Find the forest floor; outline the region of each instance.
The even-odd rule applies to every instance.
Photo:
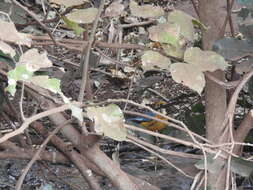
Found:
[[[128,79],[116,78],[98,71],[95,67],[91,74],[91,80],[94,86],[94,100],[99,101],[118,98],[129,99],[139,103],[148,102],[148,104],[153,105],[160,101],[164,101],[164,97],[168,100],[172,100],[174,104],[164,108],[165,113],[173,117],[184,120],[185,114],[189,110],[190,106],[202,101],[202,98],[187,88],[174,82],[169,73],[152,71],[147,73],[136,81]],[[189,190],[193,179],[184,176],[174,168],[163,162],[155,156],[127,143],[120,144],[118,160],[117,161],[125,171],[148,181],[164,190]],[[44,162],[37,162],[29,172],[25,179],[23,189],[28,190],[38,189],[43,183],[49,183],[53,185],[55,190],[81,190],[88,189],[82,177],[74,166],[68,165],[51,164]],[[22,170],[28,162],[14,159],[7,159],[0,162],[0,190],[13,190],[16,182]],[[68,52],[63,49],[57,49],[52,46],[39,47],[47,51],[55,65],[60,65],[62,62],[55,58],[60,57],[68,62],[79,63],[81,57],[73,52]],[[185,11],[189,14],[196,17],[194,10],[189,0],[164,0],[158,2],[166,9],[179,9]],[[186,158],[178,158],[170,156],[164,156],[170,161],[193,177],[196,173],[193,166],[196,160]],[[80,79],[69,81],[68,75],[62,84],[63,90],[66,95],[75,99],[79,91]],[[170,150],[174,150],[186,152],[194,150],[165,141],[155,139],[157,144],[161,147]],[[114,154],[117,144],[110,139],[104,139],[101,143],[101,147],[110,157]],[[100,178],[101,183],[105,190],[115,190],[110,185],[107,180]],[[185,97],[186,98],[177,102],[177,97]],[[0,125],[1,129],[4,125],[3,121]],[[122,103],[121,107],[124,108],[126,105]],[[224,6],[224,16],[226,12],[226,8]],[[128,105],[128,109],[135,109]],[[182,135],[175,132],[173,135]],[[58,75],[56,71],[52,76]],[[60,73],[61,77],[67,76]],[[99,67],[100,71],[104,67]],[[143,110],[136,110],[141,112]]]

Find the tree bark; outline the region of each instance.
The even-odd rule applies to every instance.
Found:
[[[205,96],[206,110],[206,131],[208,140],[209,140],[215,143],[223,141],[220,137],[223,131],[222,124],[224,120],[227,106],[226,99],[226,90],[217,84],[206,78]],[[209,28],[208,30],[203,32],[203,39],[202,44],[204,50],[208,50],[212,49],[213,44],[216,40],[220,38],[220,30],[223,25],[225,16],[223,16],[221,10],[225,3],[225,0],[200,0],[199,5],[200,21]],[[224,190],[226,182],[226,171],[225,169],[218,175],[214,175],[210,173],[208,175],[208,183],[212,188],[212,190]],[[220,80],[224,81],[224,77],[225,75],[223,71],[216,71],[211,74]]]

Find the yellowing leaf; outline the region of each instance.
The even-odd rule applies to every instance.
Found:
[[[52,66],[52,62],[48,59],[46,51],[45,53],[40,54],[37,49],[30,49],[27,51],[22,55],[21,56],[19,61],[17,65],[23,65],[23,64],[27,65],[28,70],[32,71],[33,72],[39,70],[41,68],[45,68],[50,67]]]
[[[178,25],[170,23],[163,23],[155,26],[150,27],[148,30],[149,34],[149,38],[154,41],[156,41],[162,43],[168,43],[174,45],[178,42],[180,35],[180,28]]]
[[[186,86],[196,91],[197,91],[200,95],[205,85],[205,80],[204,75],[201,71],[197,66],[193,64],[179,63],[178,63],[171,64],[170,69],[170,70],[173,80]]]
[[[71,29],[78,35],[81,35],[85,30],[85,29],[81,27],[75,22],[71,21],[68,19],[66,18],[68,17],[62,16],[62,18],[65,24]]]
[[[220,55],[212,51],[203,51],[199,48],[195,47],[196,48],[189,48],[185,51],[184,60],[189,63],[193,64],[199,68],[202,72],[208,71],[212,72],[219,69],[221,70],[225,70],[229,65],[226,62],[224,58]]]
[[[124,122],[124,118],[122,110],[116,105],[114,104],[110,104],[110,105],[103,107],[89,107],[86,109],[88,117],[93,120],[94,120],[95,124],[95,131],[100,134],[102,134],[113,139],[118,141],[122,141],[126,140],[127,132],[127,131],[123,124]]]
[[[13,22],[8,22],[1,20],[0,21],[0,29],[1,27],[0,34],[0,40],[8,42],[11,42],[20,45],[25,45],[30,47],[31,45],[31,41],[32,41],[27,34],[21,33],[17,31],[15,26]]]
[[[10,46],[4,42],[2,41],[0,41],[0,49],[4,54],[8,54],[12,57],[14,57],[16,54],[15,50]]]
[[[88,23],[92,23],[95,19],[96,16],[98,12],[98,9],[94,8],[89,8],[85,9],[79,9],[72,12],[66,15],[67,18],[72,21],[80,24]]]
[[[180,27],[180,34],[188,40],[193,42],[194,40],[194,27],[192,21],[195,19],[191,16],[179,10],[173,10],[168,16],[168,22],[172,22],[176,24]]]
[[[135,1],[131,0],[129,7],[130,7],[131,13],[133,15],[137,17],[147,18],[151,18],[158,17],[164,15],[164,12],[162,8],[160,7],[156,7],[151,5],[147,5],[139,6]]]
[[[171,63],[170,59],[164,56],[157,52],[149,50],[148,52],[147,50],[141,58],[142,60],[142,66],[143,70],[148,71],[146,70],[151,70],[157,68],[164,69],[168,70]]]

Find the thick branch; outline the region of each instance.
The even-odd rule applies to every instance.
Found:
[[[0,160],[3,159],[21,159],[28,160],[32,158],[34,156],[35,152],[36,151],[30,150],[21,150],[21,148],[20,147],[20,151],[16,152],[17,151],[1,151],[0,154]],[[68,159],[60,153],[58,152],[52,152],[44,151],[44,154],[40,155],[41,156],[37,159],[39,160],[48,161],[54,163],[68,164],[70,163]]]

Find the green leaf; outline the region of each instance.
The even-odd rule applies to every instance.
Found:
[[[193,25],[194,25],[198,27],[203,31],[207,31],[208,29],[205,25],[198,20],[194,18],[193,19],[192,21]]]
[[[32,72],[28,70],[26,65],[17,65],[14,70],[9,71],[7,75],[8,77],[8,86],[6,90],[9,91],[14,97],[14,95],[16,91],[16,87],[17,81],[27,81],[33,76],[33,72]]]
[[[30,78],[29,82],[33,82],[32,83],[41,87],[49,90],[53,92],[54,93],[61,93],[60,82],[60,80],[55,78],[49,78],[49,77],[45,75],[40,75],[42,76],[34,76],[31,78]]]
[[[85,29],[79,26],[78,23],[72,21],[67,18],[68,17],[62,16],[62,18],[66,25],[76,33],[74,34],[81,35],[85,30]]]
[[[162,23],[155,26],[150,27],[148,30],[149,34],[149,38],[154,41],[160,42],[161,43],[165,43],[173,45],[176,45],[178,42],[180,35],[180,28],[177,24],[173,23]]]
[[[33,74],[34,73],[28,70],[26,65],[19,65],[15,67],[16,68],[8,72],[8,79],[12,79],[16,81],[20,80],[25,81],[32,77]]]

